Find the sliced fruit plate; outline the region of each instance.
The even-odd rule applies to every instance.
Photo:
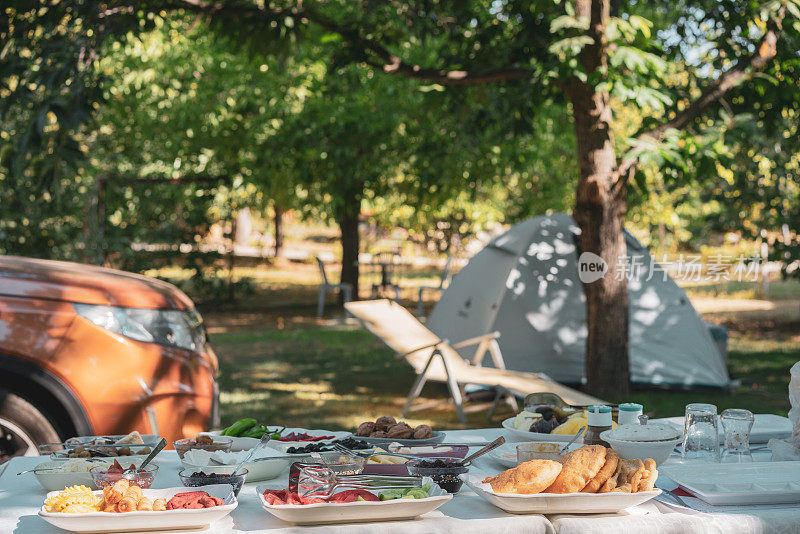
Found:
[[[548,441],[569,442],[574,436],[574,434],[569,435],[565,434],[555,434],[535,432],[531,432],[527,430],[522,430],[515,427],[514,424],[515,417],[510,417],[502,422],[502,427],[507,430],[514,433],[515,435],[528,441]],[[580,438],[576,441],[581,442],[583,438]]]

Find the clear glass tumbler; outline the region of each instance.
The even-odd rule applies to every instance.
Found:
[[[681,452],[683,459],[719,462],[720,458],[717,407],[711,404],[699,403],[686,405],[685,418],[684,439]]]
[[[750,433],[754,420],[754,416],[752,412],[744,409],[726,409],[721,414],[720,419],[724,430],[725,440],[721,460],[723,462],[740,463],[753,461],[749,443]]]

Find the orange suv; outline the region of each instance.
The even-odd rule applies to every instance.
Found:
[[[143,434],[161,434],[170,442],[219,424],[218,390],[215,379],[219,364],[207,341],[204,325],[190,298],[171,284],[139,275],[87,265],[0,255],[0,462],[11,456],[37,453],[36,444],[61,441],[72,436],[122,434],[137,430]]]

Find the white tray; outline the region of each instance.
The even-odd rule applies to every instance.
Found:
[[[301,433],[306,433],[312,436],[333,436],[332,438],[321,441],[328,442],[353,436],[352,432],[342,431],[335,431],[316,429],[292,428],[286,428],[282,433],[282,435],[287,435],[292,432]],[[310,443],[318,443],[316,442],[285,442],[274,440],[270,440],[267,445],[281,452],[285,452],[290,447],[299,447],[307,445]]]
[[[772,414],[755,414],[753,426],[751,430],[750,439],[750,444],[759,444],[766,443],[773,438],[785,438],[791,436],[792,430],[792,423],[788,418]],[[684,428],[684,417],[670,417],[672,418],[654,419],[649,422],[667,423],[672,425],[679,429],[682,436]],[[720,442],[724,442],[724,431],[720,422],[719,426]]]
[[[449,501],[453,496],[442,489],[426,476],[422,483],[431,483],[431,488],[429,492],[430,497],[422,499],[398,499],[383,501],[358,501],[350,503],[320,503],[305,505],[270,505],[264,499],[263,494],[266,489],[285,489],[273,486],[258,486],[257,491],[262,507],[277,518],[287,522],[301,525],[367,522],[411,519],[434,510]]]
[[[520,514],[591,513],[615,513],[619,511],[645,502],[660,494],[661,490],[633,493],[607,493],[599,494],[583,493],[557,494],[543,493],[526,495],[503,493],[495,493],[489,484],[481,482],[486,476],[464,474],[460,476],[473,491],[493,505],[507,512]]]
[[[569,442],[575,435],[548,434],[527,431],[516,429],[513,425],[515,417],[510,417],[502,422],[502,427],[514,433],[527,441],[546,441]],[[575,441],[581,443],[582,441],[582,437]]]
[[[668,477],[685,490],[711,505],[736,505],[796,503],[800,502],[800,462],[780,462],[726,463],[695,462],[676,465],[665,465],[660,468],[660,473]]]
[[[68,531],[80,533],[109,532],[130,532],[181,529],[197,529],[205,527],[231,513],[239,505],[231,490],[231,486],[226,484],[217,484],[192,488],[184,487],[177,487],[165,489],[145,489],[142,494],[150,499],[163,498],[169,500],[174,494],[195,491],[204,491],[223,500],[227,504],[210,508],[157,511],[141,511],[121,513],[97,512],[79,514],[47,512],[43,505],[39,512],[40,517],[55,526]],[[57,492],[49,492],[47,498],[53,496]],[[96,494],[103,493],[96,490]]]

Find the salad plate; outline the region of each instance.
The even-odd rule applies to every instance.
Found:
[[[135,511],[123,513],[94,512],[86,513],[62,513],[48,512],[43,505],[37,514],[47,522],[64,530],[79,533],[110,532],[135,532],[159,530],[194,529],[203,528],[231,513],[239,505],[228,484],[217,484],[192,488],[178,487],[163,489],[145,489],[142,494],[152,500],[159,498],[171,499],[175,494],[193,491],[203,491],[224,501],[226,505],[200,509],[183,509],[159,511]],[[54,496],[58,492],[49,492],[47,498]],[[100,490],[94,494],[103,494]]]
[[[494,492],[489,484],[482,482],[484,475],[463,474],[459,475],[474,492],[493,505],[509,513],[524,514],[544,514],[567,513],[581,514],[592,513],[615,513],[627,508],[641,504],[652,499],[661,493],[661,490],[646,491],[634,493],[582,493],[554,494],[550,493],[524,494],[498,493]]]
[[[270,486],[258,486],[257,491],[262,507],[269,513],[285,522],[301,525],[367,522],[411,519],[434,510],[438,508],[454,497],[442,489],[429,478],[425,477],[422,484],[430,483],[429,497],[420,499],[397,499],[381,501],[359,501],[347,503],[319,503],[303,505],[288,504],[280,505],[269,504],[264,498],[263,494],[265,490],[284,489]]]

